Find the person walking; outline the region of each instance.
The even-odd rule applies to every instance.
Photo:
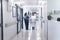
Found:
[[[30,18],[32,29],[33,30],[35,30],[36,22],[36,16],[35,16],[33,11],[31,18]]]
[[[29,22],[29,15],[28,17],[27,13],[24,14],[24,19],[26,30],[28,30]]]

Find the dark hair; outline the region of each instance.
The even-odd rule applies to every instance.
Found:
[[[34,15],[34,12],[32,12],[32,15]]]
[[[28,14],[26,13],[23,15],[26,16]]]

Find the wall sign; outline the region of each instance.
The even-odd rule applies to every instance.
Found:
[[[8,12],[12,12],[12,2],[9,0],[7,2],[7,10]]]
[[[18,16],[16,14],[16,7],[12,6],[12,16],[14,17]]]

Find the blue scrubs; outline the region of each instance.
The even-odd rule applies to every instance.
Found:
[[[26,16],[24,18],[26,30],[28,30],[29,22],[29,18],[30,17]]]

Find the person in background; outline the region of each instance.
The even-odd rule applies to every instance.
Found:
[[[26,30],[28,30],[29,22],[29,15],[28,17],[27,13],[24,14],[24,19]]]
[[[31,18],[30,19],[31,25],[33,30],[35,30],[36,22],[36,16],[35,16],[33,11]]]

